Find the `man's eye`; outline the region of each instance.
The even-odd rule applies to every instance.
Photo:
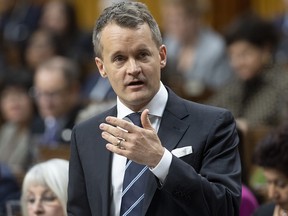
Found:
[[[33,204],[35,201],[35,199],[33,198],[27,198],[27,203]]]
[[[143,52],[139,54],[139,58],[141,59],[146,58],[149,54],[147,52]]]
[[[125,58],[122,56],[117,56],[114,58],[114,62],[119,62],[124,61]]]
[[[285,188],[287,185],[288,184],[284,181],[280,181],[276,182],[277,186],[281,188]]]

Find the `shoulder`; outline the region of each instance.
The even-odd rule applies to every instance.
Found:
[[[173,91],[168,88],[168,100],[166,108],[166,110],[172,113],[173,113],[180,118],[185,118],[183,117],[188,116],[194,120],[192,121],[198,121],[200,122],[204,120],[211,123],[211,121],[224,118],[226,120],[234,121],[234,118],[229,110],[222,108],[214,106],[203,104],[198,103],[191,101],[186,100],[176,95]]]
[[[88,119],[84,120],[76,125],[74,126],[73,130],[76,131],[85,131],[89,132],[91,130],[89,129],[95,130],[95,126],[97,129],[98,127],[100,124],[100,123],[104,122],[106,117],[110,115],[112,116],[116,116],[116,106],[113,107],[95,116]]]
[[[256,216],[269,216],[273,215],[274,210],[275,208],[275,204],[273,203],[269,203],[267,204],[261,205],[255,212],[253,215]]]
[[[268,87],[268,85],[276,89],[280,89],[282,88],[286,89],[288,84],[288,74],[285,67],[281,65],[277,64],[273,64],[266,67],[263,72],[263,80],[265,80],[265,83]]]
[[[258,202],[255,196],[249,188],[248,188],[244,185],[242,185],[242,195],[241,202],[241,206],[243,209],[247,208],[245,209],[249,208],[254,211],[258,206]]]
[[[200,33],[201,36],[200,45],[201,43],[200,47],[207,48],[209,49],[207,50],[212,50],[214,51],[209,53],[211,54],[216,52],[217,54],[225,51],[225,42],[221,35],[209,28],[203,28]]]

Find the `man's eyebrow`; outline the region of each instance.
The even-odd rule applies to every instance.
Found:
[[[115,51],[117,52],[113,52],[110,56],[110,59],[112,59],[117,56],[119,55],[123,55],[123,52],[121,51]]]

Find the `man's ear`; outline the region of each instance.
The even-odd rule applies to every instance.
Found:
[[[95,57],[95,62],[99,71],[100,75],[104,78],[105,78],[107,77],[107,73],[106,73],[104,64],[102,60],[98,57]]]
[[[164,68],[166,66],[167,56],[167,51],[165,45],[161,45],[159,51],[160,60],[160,64],[161,68]]]

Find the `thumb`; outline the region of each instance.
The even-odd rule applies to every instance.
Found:
[[[149,112],[149,111],[150,110],[146,109],[142,112],[141,117],[141,121],[143,128],[148,129],[153,129],[153,128],[148,116]]]

